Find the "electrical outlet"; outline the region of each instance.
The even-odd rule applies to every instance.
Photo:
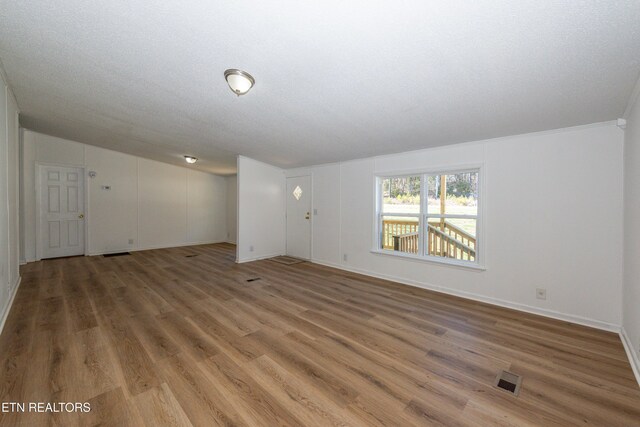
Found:
[[[249,248],[249,251],[252,252],[254,251],[254,247],[252,244]]]
[[[343,261],[346,262],[347,262],[348,258],[347,254],[343,254]]]
[[[541,288],[537,288],[536,291],[536,297],[537,299],[546,300],[546,289]]]
[[[132,245],[133,243],[134,245],[134,239],[129,239],[128,242],[128,244]]]

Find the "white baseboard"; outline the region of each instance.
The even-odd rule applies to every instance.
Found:
[[[11,308],[13,304],[16,294],[17,296],[18,289],[21,283],[21,276],[19,276],[13,288],[13,292],[9,300],[4,309],[0,323],[0,335],[3,330]]]
[[[636,379],[640,386],[640,359],[638,358],[638,354],[635,350],[628,335],[627,335],[626,331],[623,326],[620,331],[620,337],[628,357]]]
[[[213,240],[215,241],[210,241],[190,242],[177,244],[167,245],[156,245],[140,247],[128,247],[119,249],[115,249],[108,251],[87,252],[84,256],[98,256],[108,254],[124,252],[130,252],[150,250],[171,248],[178,247],[184,247],[202,245],[208,244],[227,243],[233,243],[223,240]],[[39,260],[33,259],[28,259],[25,261],[21,261],[20,265],[38,261]]]
[[[130,248],[125,248],[102,252],[91,252],[86,255],[90,256],[97,256],[114,253],[127,252],[145,251],[146,250],[163,249],[179,247],[184,247],[201,245],[210,244],[225,243],[225,240],[217,240],[213,241],[189,242],[185,243],[168,245],[156,245],[140,247]]]
[[[244,259],[239,259],[236,261],[238,264],[261,260],[271,258],[278,256],[282,256],[284,254],[280,253],[275,253],[273,254],[267,255],[250,258]]]
[[[434,285],[427,283],[409,280],[389,275],[381,274],[340,264],[331,263],[315,260],[311,260],[311,262],[364,275],[386,280],[392,281],[403,284],[472,300],[543,316],[599,329],[611,332],[620,333],[621,326],[597,320],[540,308],[500,299],[494,298],[472,293]]]

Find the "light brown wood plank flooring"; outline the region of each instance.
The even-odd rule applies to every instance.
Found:
[[[91,402],[89,414],[0,414],[0,425],[181,425],[207,426],[216,425],[261,426],[284,425],[447,425],[545,425],[640,425],[640,393],[618,335],[307,263],[288,266],[269,261],[235,265],[233,245],[221,244],[138,252],[122,257],[83,257],[42,261],[22,267],[22,283],[0,339],[1,402]],[[523,385],[518,398],[493,388],[493,380],[501,368],[523,375]]]

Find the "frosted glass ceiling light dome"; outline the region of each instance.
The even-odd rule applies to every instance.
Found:
[[[255,83],[254,78],[249,74],[241,70],[235,69],[227,69],[224,73],[227,82],[231,90],[238,96],[246,94],[252,87]]]
[[[197,159],[196,157],[185,155],[184,157],[187,163],[192,164],[196,163]]]

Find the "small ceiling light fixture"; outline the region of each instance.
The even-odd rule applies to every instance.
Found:
[[[187,163],[192,164],[196,163],[198,159],[196,157],[185,155],[184,157]]]
[[[244,71],[237,69],[227,69],[224,73],[225,78],[231,90],[238,96],[246,94],[253,86],[255,83],[255,79],[248,73]]]

